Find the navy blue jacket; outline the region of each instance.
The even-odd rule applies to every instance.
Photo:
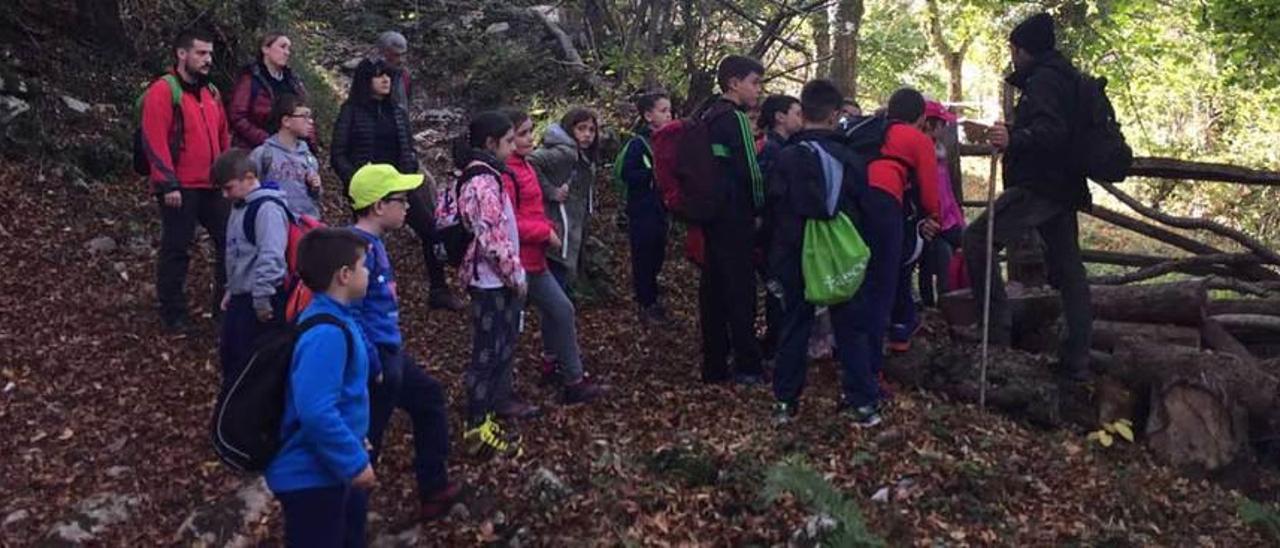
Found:
[[[654,180],[652,149],[648,143],[649,137],[648,127],[636,132],[636,137],[628,141],[622,160],[621,177],[627,188],[627,214],[629,219],[660,219],[665,218],[666,213]]]

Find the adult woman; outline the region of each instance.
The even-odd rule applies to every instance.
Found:
[[[356,68],[348,99],[342,106],[333,132],[331,164],[345,186],[358,168],[369,163],[384,163],[393,165],[402,173],[418,173],[419,169],[407,109],[391,98],[392,87],[391,68],[380,60],[364,60]],[[442,263],[434,252],[435,233],[434,210],[423,190],[411,192],[407,222],[421,240],[431,288],[429,304],[432,308],[462,309],[465,304],[449,290]]]
[[[229,121],[232,131],[233,147],[252,149],[262,144],[273,132],[268,120],[277,97],[286,94],[297,96],[305,101],[306,91],[302,83],[288,66],[291,55],[291,40],[279,32],[271,32],[264,35],[261,41],[258,59],[244,68],[237,80],[232,93],[229,112]]]

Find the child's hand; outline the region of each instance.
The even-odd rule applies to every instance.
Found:
[[[558,202],[565,202],[568,196],[569,192],[569,187],[567,183],[562,185],[556,189],[553,195],[553,199]]]
[[[229,292],[224,292],[220,305],[220,310],[224,312],[228,310],[230,298]]]
[[[518,300],[522,301],[526,300],[528,292],[528,286],[526,282],[522,282],[517,285],[515,289]]]
[[[372,491],[377,485],[377,479],[375,474],[371,465],[367,465],[351,482],[352,486],[367,491]]]
[[[922,236],[927,240],[931,240],[937,237],[940,231],[940,224],[936,221],[932,219],[926,219],[920,223],[919,229]]]
[[[562,240],[556,232],[553,229],[550,233],[549,246],[554,249],[559,249],[563,244]]]
[[[182,208],[182,196],[181,191],[175,190],[164,194],[163,199],[165,206],[172,208]]]
[[[312,172],[307,175],[307,184],[313,191],[317,193],[320,191],[322,183],[321,179],[318,173]]]
[[[273,311],[269,308],[258,308],[254,310],[259,321],[264,323],[269,322],[273,319]]]

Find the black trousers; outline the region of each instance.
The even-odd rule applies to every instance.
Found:
[[[703,354],[702,377],[705,382],[717,382],[729,379],[728,355],[732,349],[737,374],[761,375],[761,352],[755,335],[756,295],[756,273],[752,263],[754,224],[749,216],[731,215],[704,226],[706,263],[701,275],[699,290],[699,314],[701,326]]]
[[[206,189],[198,190],[184,190],[180,191],[182,196],[182,207],[172,208],[164,205],[162,196],[158,197],[161,219],[161,239],[157,270],[156,288],[162,316],[168,322],[187,316],[187,305],[184,290],[190,259],[189,249],[195,238],[197,226],[203,226],[212,239],[215,249],[216,266],[214,274],[215,286],[210,297],[214,310],[218,309],[226,282],[225,251],[226,224],[229,213],[229,205],[219,190]]]
[[[419,239],[423,248],[423,253],[431,290],[440,290],[448,287],[443,263],[435,252],[435,246],[438,241],[436,230],[434,206],[433,201],[424,193],[429,191],[420,189],[409,194],[409,209],[407,213],[406,222],[415,233]]]

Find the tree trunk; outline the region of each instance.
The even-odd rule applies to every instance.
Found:
[[[857,97],[858,42],[861,23],[865,11],[864,0],[840,0],[837,5],[834,25],[831,76],[846,97]]]
[[[98,49],[98,53],[110,58],[121,60],[129,58],[134,54],[133,44],[124,27],[120,14],[118,0],[76,0],[76,24],[81,31],[78,35],[85,41]]]
[[[1093,314],[1096,319],[1103,320],[1155,324],[1167,324],[1198,327],[1203,323],[1207,297],[1204,280],[1184,282],[1122,286],[1093,286],[1091,292]],[[1061,312],[1061,302],[1058,293],[1052,290],[1038,290],[1019,295],[1011,295],[1008,301],[1017,330],[1029,332],[1039,330],[1056,322]],[[975,325],[981,313],[968,290],[949,292],[940,299],[940,306],[948,322],[953,325]]]
[[[810,23],[812,30],[818,62],[816,66],[816,73],[815,78],[828,78],[831,74],[831,58],[830,9],[823,7],[814,11],[810,16]]]
[[[1201,333],[1203,341],[1206,347],[1225,354],[1233,355],[1249,363],[1256,363],[1256,359],[1251,351],[1238,339],[1233,335],[1221,324],[1215,320],[1207,319],[1201,327]]]
[[[1209,301],[1207,309],[1207,315],[1234,314],[1255,314],[1280,316],[1280,299],[1229,299]]]
[[[704,15],[699,11],[699,2],[695,0],[681,0],[682,21],[684,25],[683,40],[683,53],[685,61],[686,71],[689,75],[689,82],[682,110],[686,115],[690,113],[714,94],[714,76],[698,60],[699,42]]]
[[[949,75],[949,101],[957,103],[964,101],[963,88],[963,77],[964,51],[950,52],[945,54],[945,65]]]

